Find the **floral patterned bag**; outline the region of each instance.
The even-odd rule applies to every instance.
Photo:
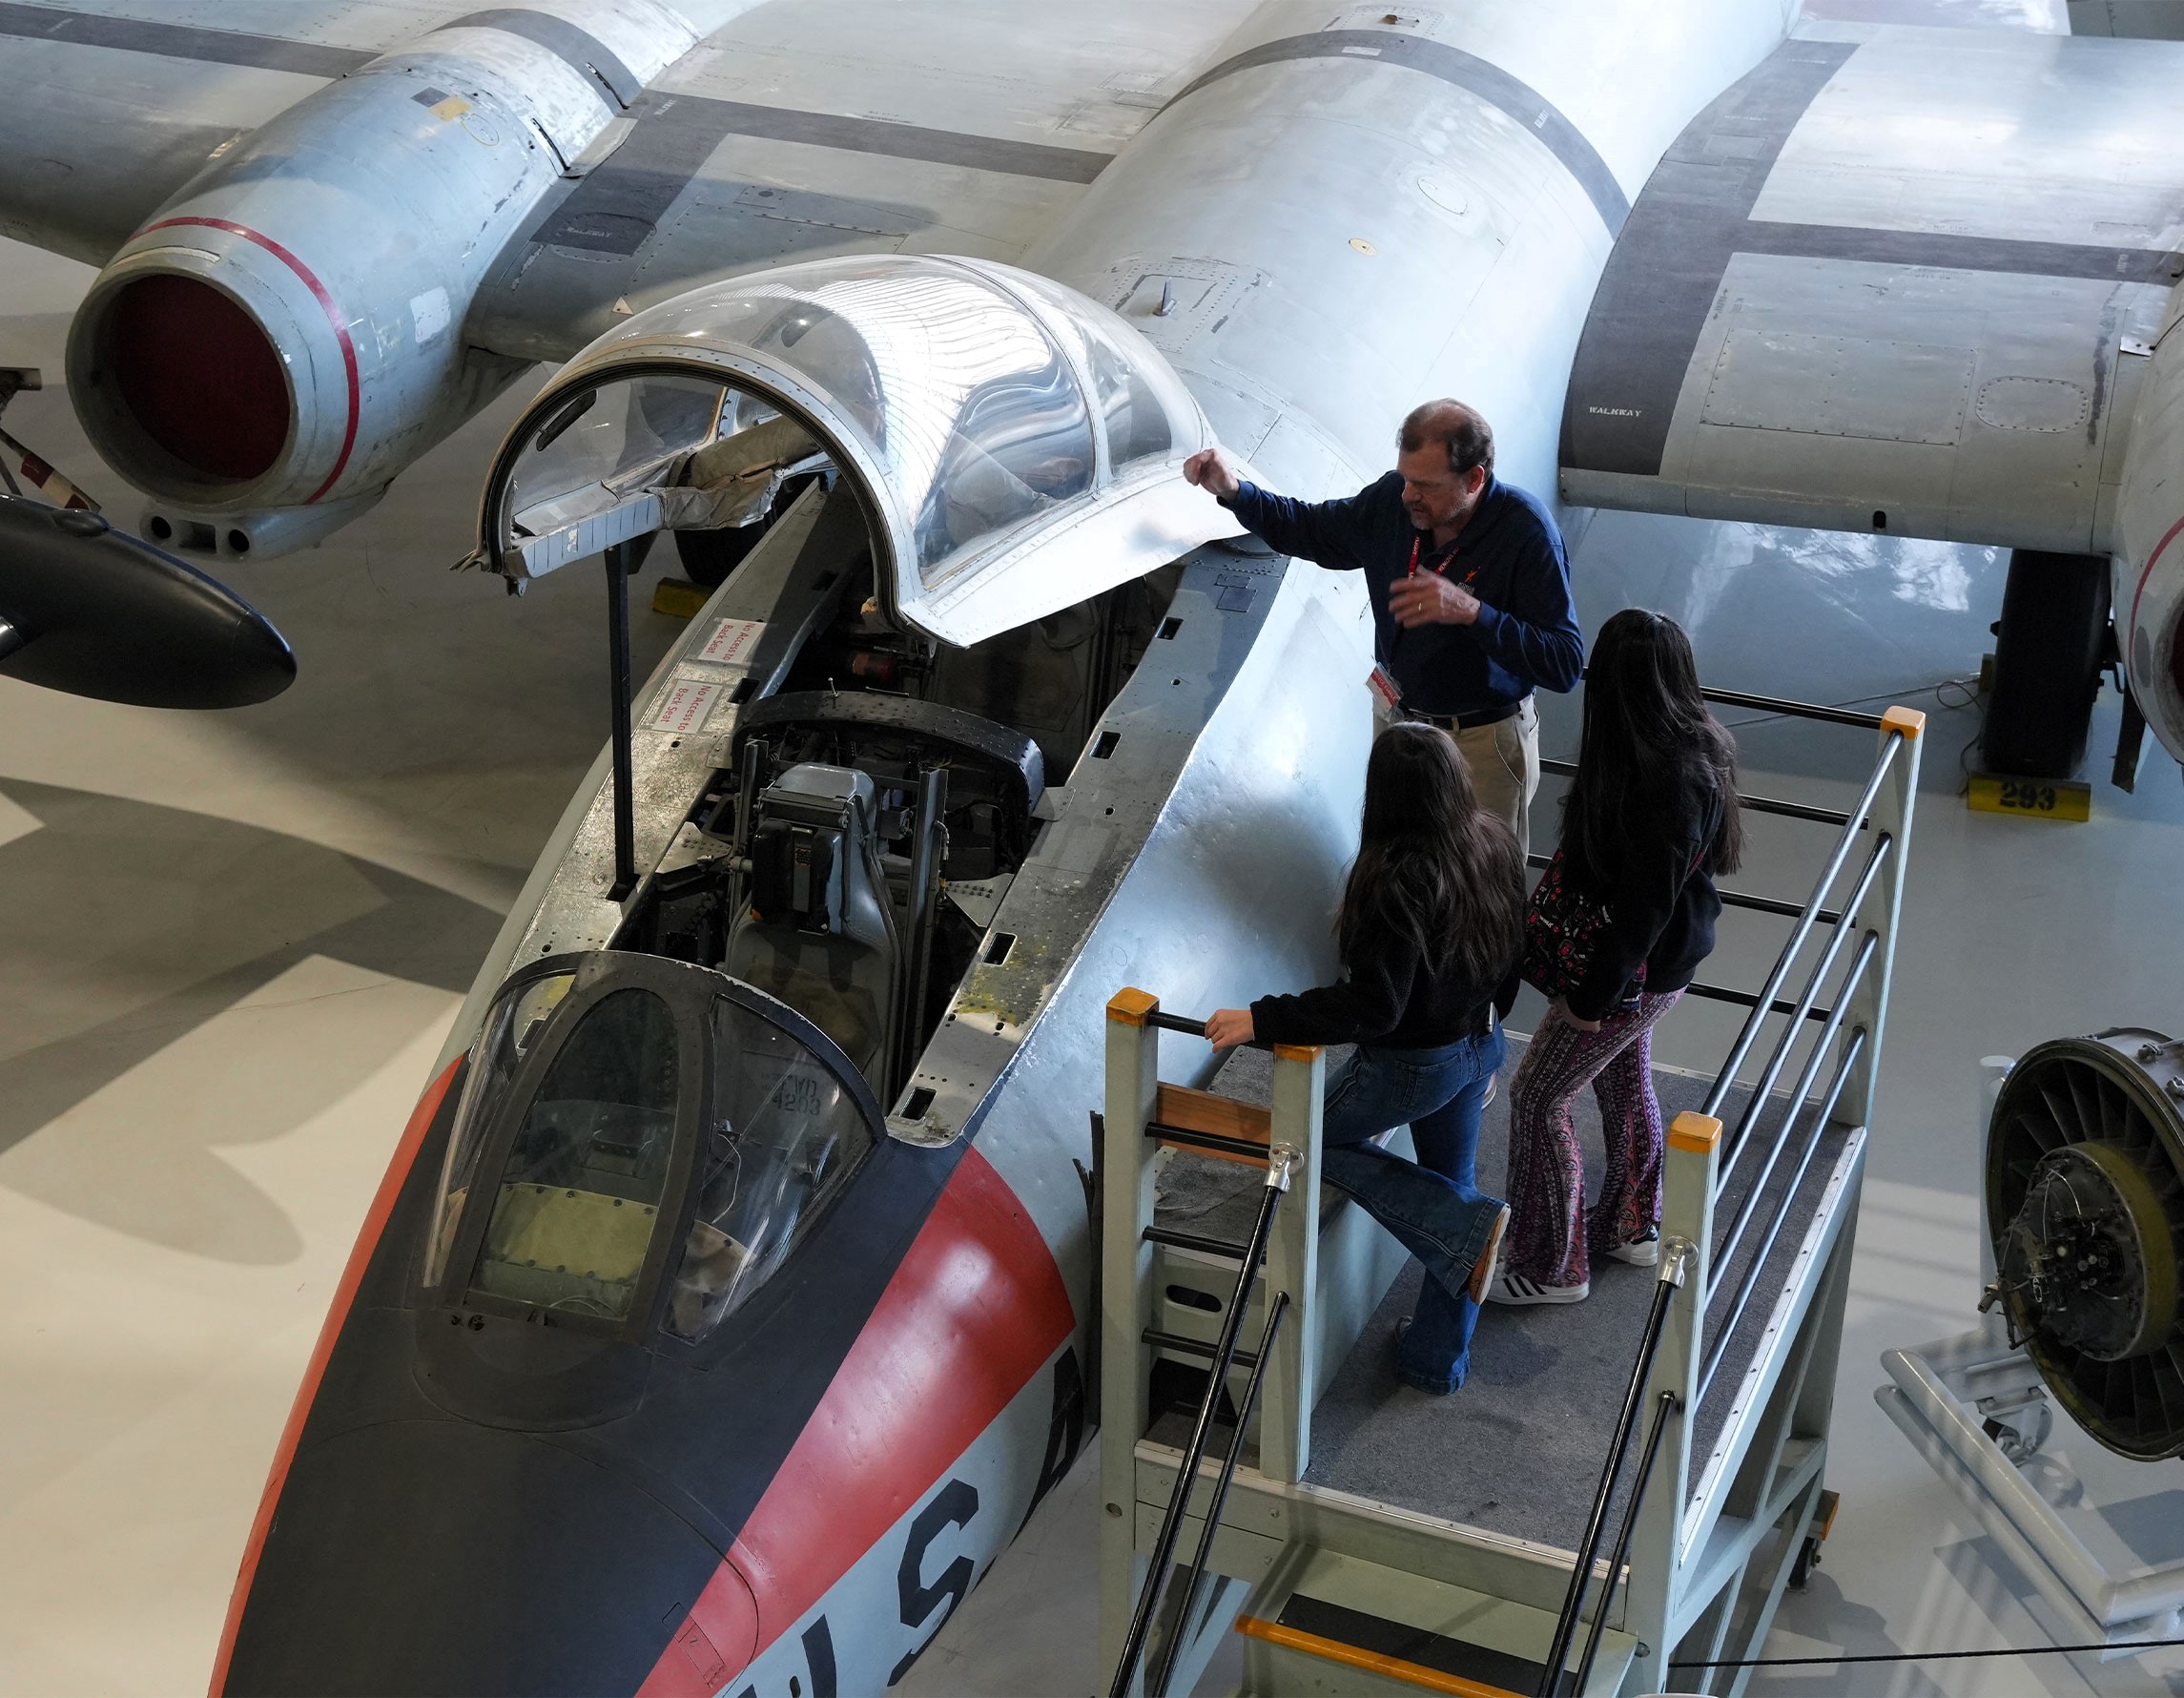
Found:
[[[1521,977],[1551,999],[1565,996],[1580,982],[1589,966],[1597,938],[1609,920],[1607,905],[1581,888],[1568,871],[1562,851],[1558,848],[1528,899],[1524,919],[1524,949]]]

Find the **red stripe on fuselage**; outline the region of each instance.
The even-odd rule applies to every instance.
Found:
[[[1041,1232],[991,1164],[973,1148],[963,1157],[821,1400],[690,1617],[730,1663],[746,1645],[753,1658],[787,1631],[924,1496],[1067,1340],[1077,1324],[1068,1292]],[[681,1625],[640,1691],[650,1698],[715,1690],[694,1668]]]
[[[2184,518],[2179,518],[2163,535],[2150,553],[2134,590],[2130,617],[2123,641],[2128,652],[2130,637],[2137,629],[2139,611],[2145,590],[2155,566],[2172,542],[2184,530]],[[2126,653],[2126,677],[2130,672],[2130,656]]]
[[[360,1287],[422,1144],[464,1058],[459,1055],[427,1087],[415,1108],[371,1205],[340,1282],[277,1448],[275,1459],[248,1538],[229,1607],[209,1691],[216,1698],[223,1691],[238,1626],[255,1574],[292,1460],[328,1362]]]
[[[258,231],[228,219],[200,216],[183,216],[161,220],[147,226],[141,234],[176,226],[198,226],[217,229],[253,242],[284,263],[315,298],[327,318],[336,338],[343,362],[346,384],[346,419],[343,438],[331,472],[302,505],[313,505],[330,489],[345,468],[355,445],[361,419],[361,384],[359,362],[351,333],[332,294],[316,276],[292,251]]]

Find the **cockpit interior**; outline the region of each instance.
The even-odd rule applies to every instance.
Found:
[[[1196,490],[1179,507],[1179,461],[1211,439],[1204,416],[1156,351],[1116,316],[1048,281],[998,266],[887,257],[780,270],[637,317],[625,354],[563,374],[511,433],[488,486],[479,560],[517,584],[616,544],[640,557],[668,530],[691,578],[719,584],[771,638],[763,692],[743,686],[719,762],[692,775],[682,822],[628,902],[608,950],[529,963],[506,983],[482,1037],[449,1147],[425,1283],[445,1304],[490,1314],[544,1313],[580,1332],[621,1332],[658,1313],[667,1335],[699,1343],[760,1287],[885,1135],[879,1106],[896,1099],[973,963],[1003,960],[1015,942],[994,918],[1035,841],[1047,774],[1072,767],[1111,699],[1164,633],[1184,553],[1227,526]],[[681,1221],[679,1254],[666,1254],[659,1221]]]

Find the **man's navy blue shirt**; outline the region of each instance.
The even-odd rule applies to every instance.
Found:
[[[1303,503],[1243,483],[1227,504],[1246,527],[1278,551],[1332,569],[1363,569],[1375,623],[1377,658],[1395,679],[1406,710],[1438,715],[1467,715],[1515,702],[1536,688],[1567,693],[1580,676],[1584,649],[1571,595],[1565,545],[1552,517],[1534,495],[1489,476],[1473,513],[1450,549],[1435,554],[1430,534],[1414,528],[1401,500],[1402,476],[1392,470],[1353,497],[1319,504]],[[1481,601],[1476,622],[1469,626],[1432,624],[1404,631],[1388,608],[1391,586],[1407,574],[1415,542],[1422,570],[1431,559]]]

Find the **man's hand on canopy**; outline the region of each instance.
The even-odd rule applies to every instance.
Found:
[[[1184,475],[1190,484],[1204,488],[1218,498],[1225,499],[1234,495],[1240,487],[1233,467],[1219,447],[1209,447],[1191,455],[1184,464]]]

